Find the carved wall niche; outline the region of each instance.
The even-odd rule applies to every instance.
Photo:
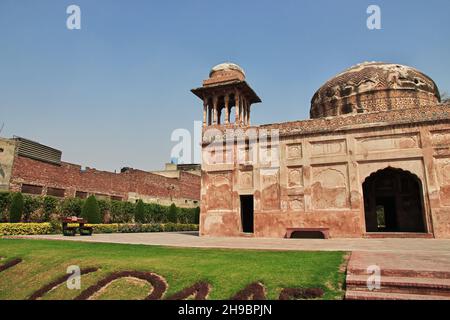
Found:
[[[437,159],[436,158],[438,179],[440,187],[440,194],[441,204],[444,206],[450,206],[450,159],[448,158],[439,158],[441,159]]]
[[[297,143],[295,144],[288,144],[286,147],[286,151],[287,159],[298,159],[302,158],[302,145],[301,143]]]
[[[439,130],[441,131],[437,131],[431,132],[431,135],[432,145],[436,147],[446,147],[450,146],[450,130]]]
[[[311,154],[314,156],[340,155],[346,154],[347,152],[347,144],[346,140],[342,139],[339,140],[323,141],[321,141],[311,142]]]
[[[420,148],[420,140],[417,133],[412,134],[402,135],[396,135],[376,137],[363,138],[357,139],[357,152],[360,154],[364,154],[373,152],[393,150],[399,149],[403,149]]]
[[[253,171],[241,171],[239,174],[239,188],[242,189],[252,189],[253,187]]]
[[[350,207],[349,196],[349,187],[347,165],[342,165],[322,166],[312,167],[312,205],[313,209],[325,210],[328,209],[342,209]]]
[[[280,163],[280,152],[279,145],[273,143],[267,146],[260,145],[259,148],[259,154],[258,161],[260,165],[273,168],[279,167]]]
[[[209,210],[232,210],[232,189],[231,174],[227,173],[219,173],[217,174],[210,174],[209,178],[211,182],[207,191],[207,206]]]
[[[293,211],[304,211],[305,209],[304,196],[302,195],[292,195],[294,196],[289,196],[289,209]]]
[[[262,197],[261,201],[262,205],[262,210],[269,210],[280,209],[280,205],[279,182],[279,173],[278,169],[265,169],[260,171],[261,181]]]
[[[301,167],[288,167],[288,187],[291,188],[303,187],[304,186],[303,177],[303,168]]]

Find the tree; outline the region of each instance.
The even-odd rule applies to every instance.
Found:
[[[178,209],[177,207],[173,202],[169,208],[167,216],[169,222],[177,223],[178,213]]]
[[[43,216],[44,220],[45,221],[49,221],[52,214],[56,213],[57,211],[58,200],[56,198],[49,196],[45,196],[42,201]]]
[[[135,208],[135,222],[140,223],[144,223],[145,221],[145,208],[144,204],[142,200],[138,200],[136,205]]]
[[[96,196],[91,195],[85,202],[82,209],[81,216],[82,218],[86,219],[88,223],[94,224],[98,224],[102,222],[99,205],[95,197]]]
[[[10,222],[13,223],[17,223],[21,221],[24,209],[24,202],[23,197],[21,193],[15,193],[12,199],[10,209]]]

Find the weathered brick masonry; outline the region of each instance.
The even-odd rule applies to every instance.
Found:
[[[90,168],[83,169],[80,165],[73,164],[65,162],[53,163],[34,159],[18,154],[18,145],[22,142],[16,141],[15,151],[9,149],[14,148],[14,139],[1,139],[1,145],[3,149],[2,169],[9,181],[5,181],[3,188],[13,191],[23,191],[28,188],[30,193],[45,195],[50,194],[67,197],[84,197],[93,194],[99,197],[133,201],[140,198],[146,202],[154,202],[162,204],[175,203],[180,206],[190,207],[197,206],[200,198],[200,175],[182,171],[171,172],[172,177],[167,177],[159,174],[128,168],[119,173],[103,171]]]

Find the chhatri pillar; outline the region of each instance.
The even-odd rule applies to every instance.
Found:
[[[250,122],[250,109],[252,104],[259,103],[262,101],[245,80],[245,73],[243,69],[237,65],[232,63],[224,63],[213,67],[209,75],[209,78],[203,81],[203,86],[195,89],[190,90],[203,101],[203,124],[204,128],[211,126],[227,126],[231,125],[240,126],[248,126]],[[231,124],[230,115],[230,109],[235,106],[235,121]],[[221,123],[220,118],[222,108],[226,109],[223,123]],[[209,104],[212,98],[212,106]],[[222,96],[224,105],[222,104]]]

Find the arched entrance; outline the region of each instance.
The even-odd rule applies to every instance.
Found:
[[[378,171],[369,176],[363,184],[364,202],[366,226],[366,232],[426,232],[423,199],[422,184],[419,178],[413,174],[404,170],[391,168],[390,167],[383,170]]]

